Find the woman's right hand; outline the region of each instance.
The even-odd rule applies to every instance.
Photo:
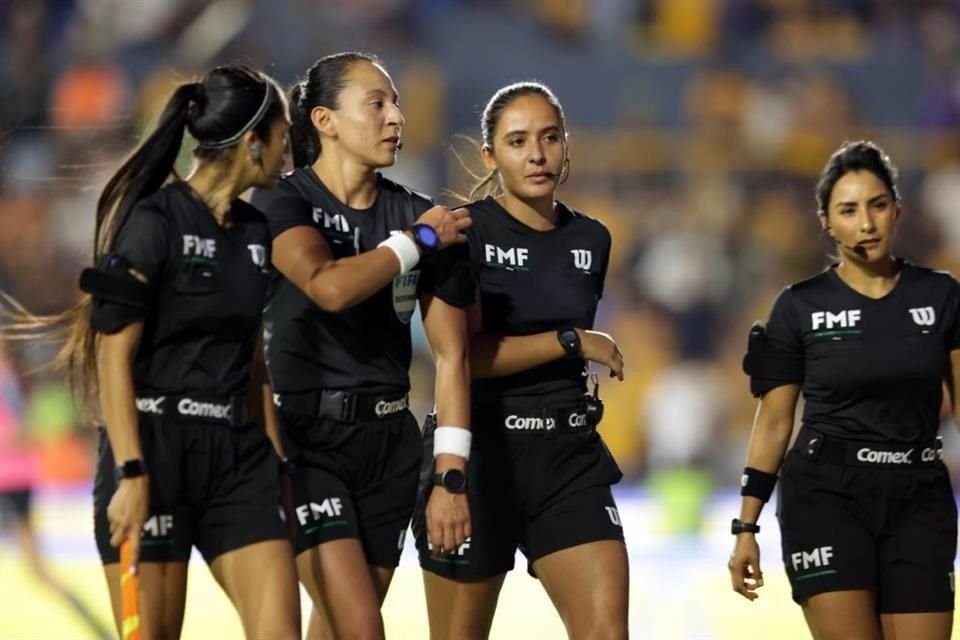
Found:
[[[110,545],[117,548],[125,539],[129,539],[131,543],[131,564],[136,567],[139,557],[142,531],[149,513],[149,481],[147,476],[122,479],[107,508],[107,515],[111,534]]]
[[[467,239],[465,232],[472,224],[469,210],[463,207],[453,210],[439,204],[424,212],[417,220],[417,224],[427,224],[437,232],[440,243],[440,250],[452,245],[465,243]]]
[[[576,329],[580,336],[582,353],[585,360],[607,366],[610,370],[610,377],[617,377],[621,382],[624,378],[624,361],[622,353],[617,344],[611,336],[605,333],[595,331]]]
[[[754,591],[764,585],[760,563],[760,554],[754,533],[741,533],[736,536],[735,547],[728,564],[734,591],[751,601],[755,600],[759,595]]]

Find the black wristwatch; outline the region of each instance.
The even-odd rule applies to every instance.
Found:
[[[123,462],[116,467],[115,473],[117,482],[123,479],[135,478],[146,475],[148,471],[146,463],[143,459],[132,459]]]
[[[582,357],[582,347],[579,333],[574,329],[561,329],[557,331],[557,339],[563,348],[567,358],[577,358]]]
[[[435,251],[440,247],[440,240],[439,235],[433,227],[427,224],[419,223],[413,225],[410,230],[416,243],[423,253],[427,253]]]
[[[443,486],[449,492],[453,494],[462,494],[466,492],[467,486],[467,482],[465,473],[458,469],[449,469],[442,473],[435,473],[433,482],[434,486]]]
[[[760,529],[759,525],[752,523],[747,523],[742,521],[737,518],[734,518],[731,523],[731,534],[736,535],[742,533],[759,533]]]

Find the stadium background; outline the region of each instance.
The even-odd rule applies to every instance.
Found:
[[[508,82],[533,78],[552,86],[565,107],[571,136],[572,173],[561,198],[609,225],[614,237],[614,254],[597,326],[615,336],[625,354],[627,379],[602,385],[608,411],[601,430],[626,475],[619,496],[632,562],[631,630],[637,638],[805,638],[801,613],[791,602],[781,564],[772,504],[765,512],[761,540],[768,585],[753,605],[731,593],[724,565],[733,541],[725,530],[737,507],[734,491],[755,406],[739,366],[749,324],[764,315],[780,287],[824,268],[829,250],[814,217],[813,182],[830,152],[846,139],[871,138],[886,148],[900,168],[905,210],[897,253],[915,262],[960,272],[960,136],[960,8],[942,0],[0,0],[0,287],[37,313],[58,312],[76,300],[76,277],[91,252],[94,202],[106,177],[161,107],[172,86],[217,63],[239,61],[262,67],[287,84],[319,57],[340,50],[365,50],[382,57],[402,96],[404,151],[391,176],[424,192],[463,191],[469,184],[452,148],[472,162],[477,153],[459,134],[479,136],[479,113],[492,92]],[[16,436],[0,437],[0,448],[28,445],[40,463],[34,524],[55,573],[74,586],[104,618],[109,612],[91,535],[92,434],[78,424],[61,379],[44,371],[23,378],[28,398]],[[88,638],[79,622],[27,574],[9,534],[0,534],[0,638]],[[535,582],[517,570],[503,592],[493,638],[563,637],[562,626]],[[183,638],[237,637],[240,625],[198,558],[194,561]],[[384,611],[390,638],[425,638],[425,612],[416,562],[408,550]],[[431,363],[419,328],[413,385],[420,417],[431,403]],[[52,350],[37,344],[12,350],[18,371],[27,372],[48,359]],[[944,411],[948,463],[960,470],[960,441]]]

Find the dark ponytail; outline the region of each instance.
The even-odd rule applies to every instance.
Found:
[[[223,154],[232,153],[236,143],[224,144],[250,130],[266,141],[275,119],[286,114],[286,101],[274,80],[239,64],[214,68],[199,82],[180,85],[168,100],[155,126],[108,181],[97,202],[94,242],[94,264],[111,251],[117,234],[138,202],[161,188],[175,172],[174,167],[186,129],[199,142],[194,154],[202,160],[214,160]],[[0,293],[7,307],[3,314],[14,321],[4,326],[5,336],[22,340],[34,339],[66,341],[53,362],[54,367],[65,370],[68,382],[85,419],[92,419],[98,391],[96,360],[97,336],[90,325],[91,296],[85,295],[74,307],[59,315],[40,317],[31,314],[8,295]]]
[[[180,85],[169,99],[161,114],[153,131],[146,137],[106,184],[98,200],[96,213],[94,257],[95,262],[110,251],[117,232],[137,202],[158,190],[167,180],[173,172],[176,159],[179,153],[190,113],[191,102],[196,102],[202,94],[202,85],[198,83]]]
[[[318,60],[308,69],[305,79],[293,85],[290,90],[289,98],[291,118],[290,141],[295,168],[312,165],[317,159],[322,151],[321,140],[311,118],[312,111],[317,107],[325,107],[331,109],[338,109],[340,92],[346,87],[346,75],[352,65],[358,62],[380,63],[374,55],[356,52],[343,52],[324,57]]]

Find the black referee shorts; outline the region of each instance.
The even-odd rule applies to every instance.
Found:
[[[208,564],[222,554],[262,541],[287,538],[287,531],[281,517],[279,474],[279,459],[261,427],[249,423],[241,426],[165,420],[162,416],[140,414],[141,444],[149,471],[150,499],[149,517],[143,529],[141,559],[145,562],[187,561],[195,544]],[[111,546],[107,508],[117,486],[115,475],[116,463],[105,431],[101,430],[94,490],[94,524],[97,545],[103,564],[119,562],[118,549]]]
[[[845,590],[868,590],[876,593],[879,613],[913,613],[952,611],[954,607],[954,564],[957,542],[957,509],[947,469],[940,460],[936,443],[886,446],[880,443],[862,443],[827,437],[811,429],[804,429],[787,455],[781,471],[778,516],[781,525],[783,559],[795,599],[799,604],[815,594]]]
[[[473,444],[467,467],[468,491],[472,536],[454,553],[434,558],[426,529],[426,506],[432,486],[433,467],[432,462],[433,433],[436,427],[433,416],[428,417],[423,436],[424,460],[413,527],[422,568],[450,579],[468,581],[486,579],[509,571],[514,568],[516,549],[521,549],[528,561],[528,571],[533,575],[532,563],[548,554],[583,544],[603,540],[623,540],[623,531],[610,487],[621,479],[622,473],[597,432],[583,424],[581,407],[553,412],[553,428],[548,429],[540,406],[525,410],[476,412],[472,418]],[[563,427],[571,424],[577,425],[572,431]]]
[[[292,484],[295,522],[295,550],[297,554],[327,542],[347,538],[359,539],[370,564],[386,568],[397,567],[416,498],[417,477],[421,459],[421,439],[418,423],[410,412],[405,409],[385,417],[359,420],[351,423],[282,411],[284,452],[297,464]]]

